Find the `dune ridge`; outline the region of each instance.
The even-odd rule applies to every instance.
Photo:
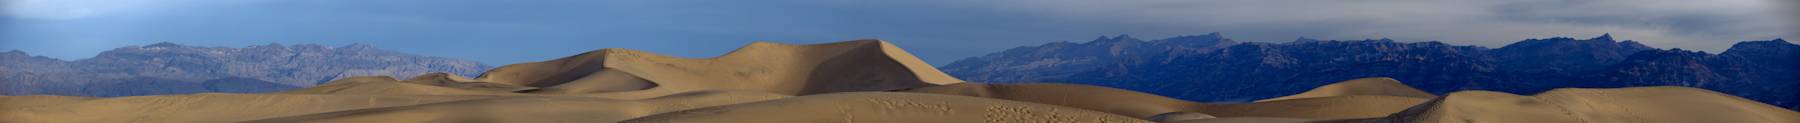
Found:
[[[1436,98],[1436,95],[1412,88],[1392,78],[1382,77],[1375,77],[1373,78],[1366,78],[1350,80],[1340,82],[1326,85],[1301,93],[1292,95],[1260,100],[1255,102],[1263,102],[1307,98],[1359,95],[1376,95],[1404,97],[1423,98]]]
[[[964,82],[940,71],[887,42],[876,40],[856,40],[843,42],[807,45],[793,45],[765,42],[755,42],[721,56],[710,58],[681,58],[625,49],[604,49],[549,61],[507,65],[491,70],[472,80],[477,81],[537,87],[543,90],[529,93],[552,94],[605,93],[622,96],[637,95],[656,95],[710,89],[750,90],[793,95],[855,91],[879,91],[931,86]]]
[[[1800,113],[1774,106],[1716,92],[1702,89],[1674,86],[1658,86],[1609,89],[1590,89],[1564,88],[1529,96],[1487,91],[1465,91],[1450,94],[1446,96],[1375,121],[1398,122],[1441,122],[1446,123],[1491,122],[1600,122],[1665,123],[1729,122],[1740,123],[1787,123],[1800,122]]]
[[[309,88],[262,94],[233,94],[215,93],[104,98],[57,96],[0,96],[0,123],[168,122],[172,123],[253,122],[285,123],[290,122],[628,122],[725,122],[750,123],[833,122],[885,122],[890,123],[953,122],[1137,123],[1142,122],[1223,123],[1451,122],[1541,122],[1545,123],[1640,122],[1707,122],[1800,123],[1800,113],[1712,91],[1682,87],[1644,87],[1601,89],[1561,89],[1531,96],[1484,91],[1464,91],[1441,96],[1429,94],[1387,77],[1346,80],[1300,93],[1246,103],[1200,103],[1122,89],[1084,85],[1036,83],[995,84],[968,83],[943,73],[888,42],[877,40],[859,40],[834,43],[797,45],[757,42],[715,58],[681,58],[623,49],[603,49],[548,61],[505,65],[473,78],[440,73],[422,75],[402,80],[384,76],[350,77]]]

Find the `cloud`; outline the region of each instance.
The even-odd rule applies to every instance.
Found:
[[[194,3],[192,0],[0,0],[0,17],[5,17],[27,19],[54,20],[64,20],[77,19],[126,13],[139,12],[164,8],[179,7],[174,5]]]
[[[1784,38],[1800,38],[1800,37],[1793,37],[1796,36],[1800,36],[1800,0],[1779,0],[1772,3],[1774,7],[1780,8],[1776,11],[1783,11],[1777,13],[1787,13],[1787,15],[1775,15],[1778,16],[1786,16],[1785,20],[1778,20],[1781,21],[1789,22],[1791,23],[1786,23],[1789,30]]]
[[[3,3],[5,11],[4,15],[18,18],[39,19],[48,19],[57,20],[81,18],[92,16],[103,10],[96,9],[106,9],[110,4],[105,4],[96,1],[76,0],[65,1],[57,0],[4,0]]]
[[[1722,38],[1713,36],[1766,37],[1779,36],[1781,32],[1795,31],[1785,27],[1793,22],[1782,16],[1775,1],[1755,0],[1680,1],[1598,0],[1600,1],[1541,1],[1506,4],[1495,8],[1497,12],[1502,13],[1501,18],[1510,21],[1538,22],[1543,23],[1567,23],[1588,25],[1621,26],[1664,30],[1666,34],[1685,37]]]

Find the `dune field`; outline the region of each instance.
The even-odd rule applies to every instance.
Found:
[[[426,74],[404,79],[381,76],[351,77],[313,87],[282,92],[249,94],[215,93],[98,98],[61,96],[0,96],[0,123],[195,123],[240,122],[413,123],[417,122],[454,123],[512,122],[525,123],[570,122],[666,122],[786,123],[807,122],[840,123],[1020,122],[1039,123],[1124,123],[1149,122],[1202,123],[1356,123],[1360,122],[1453,123],[1800,123],[1800,113],[1746,99],[1702,89],[1668,86],[1594,89],[1566,88],[1538,94],[1524,95],[1485,91],[1464,91],[1441,95],[1430,94],[1385,77],[1349,80],[1282,97],[1230,104],[1197,103],[1145,93],[1097,86],[1065,84],[987,84],[965,81],[948,75],[889,42],[877,40],[858,40],[824,44],[796,45],[756,42],[714,58],[682,58],[624,49],[602,49],[553,60],[500,66],[473,78],[443,73]]]

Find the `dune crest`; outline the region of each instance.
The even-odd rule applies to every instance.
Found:
[[[715,91],[700,91],[664,96],[652,99],[634,100],[619,100],[598,98],[551,96],[501,97],[403,106],[360,109],[246,121],[249,122],[288,123],[295,122],[343,122],[347,123],[366,122],[517,122],[525,123],[534,122],[617,122],[633,118],[662,113],[698,108],[785,98],[789,96],[779,94],[751,92]]]
[[[473,80],[544,88],[534,93],[559,94],[620,92],[625,93],[669,93],[713,89],[749,90],[796,95],[836,92],[893,90],[964,82],[939,71],[908,53],[884,41],[876,40],[858,40],[844,42],[807,45],[793,45],[763,42],[756,42],[721,56],[712,58],[681,58],[625,49],[604,49],[549,61],[507,65],[492,70]]]
[[[1350,80],[1335,83],[1322,86],[1302,93],[1286,96],[1268,99],[1258,100],[1255,102],[1263,102],[1283,100],[1311,98],[1358,95],[1376,95],[1389,96],[1408,97],[1430,99],[1438,96],[1408,86],[1394,79],[1385,77],[1375,77],[1373,78],[1366,78]]]
[[[926,93],[978,97],[1037,103],[1070,107],[1098,111],[1144,119],[1149,119],[1160,114],[1189,111],[1199,108],[1202,104],[1139,92],[1105,87],[1067,84],[987,84],[965,83],[905,90],[904,92]]]
[[[1465,91],[1437,97],[1388,78],[1368,78],[1342,81],[1297,94],[1247,103],[1209,104],[1108,87],[1067,84],[998,84],[966,83],[943,73],[886,41],[860,40],[825,44],[793,45],[759,42],[715,58],[680,58],[622,49],[603,49],[549,61],[506,65],[475,78],[439,73],[421,75],[403,80],[385,76],[349,77],[309,88],[262,94],[221,94],[217,93],[103,98],[55,96],[0,96],[0,123],[77,123],[100,122],[200,123],[223,122],[391,122],[402,123],[425,122],[733,122],[756,123],[823,122],[1003,122],[1102,123],[1179,122],[1190,123],[1288,122],[1296,123],[1355,122],[1739,122],[1798,123],[1800,113],[1715,92],[1682,87],[1650,87],[1607,89],[1561,89],[1530,97],[1486,91]]]
[[[1673,86],[1661,86],[1657,87],[1640,87],[1609,89],[1581,89],[1567,88],[1554,90],[1531,96],[1524,96],[1498,92],[1484,91],[1471,91],[1457,92],[1382,119],[1375,119],[1375,121],[1399,122],[1432,122],[1455,123],[1482,122],[1528,122],[1551,123],[1698,123],[1702,122],[1761,123],[1793,123],[1800,122],[1800,113],[1766,104],[1702,89]]]

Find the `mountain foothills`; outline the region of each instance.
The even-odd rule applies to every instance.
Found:
[[[402,80],[387,76],[350,77],[307,88],[260,94],[212,93],[101,98],[73,96],[0,96],[0,122],[43,123],[131,122],[136,123],[248,122],[257,123],[327,122],[331,123],[518,122],[524,123],[565,122],[688,123],[948,123],[979,122],[1060,123],[1336,123],[1353,122],[1380,123],[1461,123],[1484,122],[1562,123],[1634,123],[1657,122],[1686,123],[1800,123],[1800,112],[1707,90],[1676,86],[1593,89],[1564,88],[1528,95],[1489,91],[1461,91],[1445,94],[1428,93],[1391,78],[1377,77],[1336,80],[1335,84],[1305,85],[1315,89],[1243,103],[1203,103],[1108,87],[1075,84],[1033,83],[988,84],[966,82],[943,72],[890,43],[878,40],[862,40],[823,44],[795,45],[758,42],[715,58],[682,58],[624,49],[602,49],[553,60],[500,66],[473,78],[447,73],[429,73]],[[1463,54],[1472,52],[1417,52],[1409,57],[1377,55],[1350,57],[1341,60],[1406,59],[1459,62],[1455,59],[1421,57],[1425,55]],[[1089,49],[1117,49],[1112,52],[1086,54],[1135,59],[1140,54],[1191,56],[1183,54],[1109,48],[1082,47]],[[1215,53],[1238,52],[1244,48],[1319,48],[1246,43],[1210,52]],[[1708,59],[1642,58],[1644,53],[1634,53],[1620,62],[1635,63],[1634,59],[1644,59],[1641,64],[1688,60],[1704,62]],[[1351,49],[1339,54],[1421,48],[1389,42],[1387,46]],[[1105,64],[1187,62],[1182,59],[1142,59],[1138,61],[1090,59],[1086,62],[1113,61]],[[1137,47],[1203,50],[1208,48],[1165,45],[1141,42]],[[1191,93],[1220,94],[1241,90],[1198,88]],[[1196,87],[1212,86],[1267,87],[1194,82]],[[1350,46],[1356,43],[1336,41],[1318,41],[1327,46]],[[1290,58],[1284,67],[1303,67],[1294,62],[1314,62]],[[1131,71],[1107,72],[1111,76],[1131,76]],[[1641,71],[1615,74],[1656,76]],[[1464,70],[1448,68],[1406,71],[1443,71]],[[1611,68],[1636,68],[1647,65],[1616,65]],[[1719,57],[1682,51],[1669,53]],[[1052,66],[1072,62],[1042,62]],[[1068,76],[1089,75],[1042,72]],[[1452,47],[1474,51],[1482,48]],[[1372,72],[1378,70],[1335,70]],[[1065,58],[1097,58],[1059,56]],[[1229,57],[1261,57],[1234,55]]]
[[[1718,54],[1678,49],[1657,49],[1632,41],[1618,41],[1608,35],[1587,39],[1564,38],[1530,39],[1497,48],[1452,45],[1438,42],[1398,42],[1387,39],[1353,40],[1349,41],[1302,39],[1284,43],[1237,42],[1214,33],[1206,35],[1185,36],[1156,40],[1143,40],[1126,36],[1104,37],[1085,43],[1062,42],[1009,49],[1004,51],[957,61],[941,67],[943,71],[966,80],[995,83],[1034,82],[1055,82],[1105,86],[1139,91],[1189,100],[1212,102],[1243,102],[1299,93],[1309,88],[1348,79],[1372,77],[1390,77],[1433,94],[1443,94],[1464,90],[1485,90],[1525,94],[1538,93],[1557,88],[1608,88],[1650,86],[1682,86],[1708,89],[1793,109],[1800,109],[1800,46],[1780,39],[1741,42]]]
[[[405,77],[424,74],[430,72],[444,72],[465,75],[473,75],[489,67],[472,61],[446,58],[413,55],[378,49],[368,44],[356,44],[340,47],[329,47],[311,44],[287,46],[275,44],[237,48],[185,46],[169,43],[159,43],[145,46],[131,46],[103,52],[93,58],[69,61],[31,55],[17,50],[0,54],[0,95],[64,95],[105,97],[212,92],[225,92],[246,93],[282,91],[312,86],[333,80],[359,76],[394,76]]]

